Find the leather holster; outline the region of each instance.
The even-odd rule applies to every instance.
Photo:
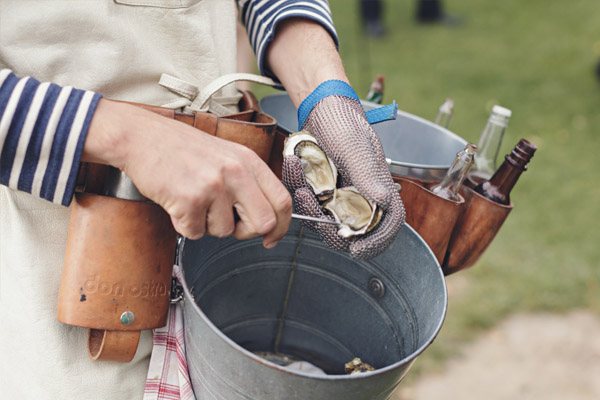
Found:
[[[166,212],[159,206],[147,200],[138,201],[106,196],[103,191],[103,182],[112,167],[95,164],[83,164],[80,169],[77,192],[73,201],[69,223],[65,258],[58,300],[58,320],[67,324],[90,329],[88,348],[91,358],[127,362],[135,357],[141,330],[158,328],[165,325],[169,306],[172,268],[176,249],[176,233]],[[245,145],[256,152],[268,164],[275,135],[276,120],[259,111],[257,99],[249,92],[244,92],[240,105],[241,112],[224,117],[206,113],[181,114],[171,109],[132,103],[168,118],[177,120],[199,129],[198,134],[208,134]]]

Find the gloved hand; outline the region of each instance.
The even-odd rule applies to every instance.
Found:
[[[298,110],[300,128],[309,131],[316,139],[323,150],[336,166],[341,177],[343,186],[354,186],[364,197],[380,206],[385,212],[376,229],[362,236],[346,239],[337,234],[338,226],[331,224],[307,222],[308,226],[317,231],[328,245],[335,249],[348,251],[356,258],[367,259],[375,256],[385,250],[394,239],[405,219],[405,211],[398,192],[398,186],[393,182],[380,141],[367,120],[357,95],[347,83],[340,81],[325,81],[303,101]],[[297,212],[314,217],[334,219],[330,216],[324,214],[314,194],[305,181],[302,166],[299,158],[295,156],[285,156],[283,166],[283,181],[292,194]]]

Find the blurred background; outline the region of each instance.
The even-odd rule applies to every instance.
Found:
[[[364,26],[358,0],[329,0],[340,39],[340,50],[350,79],[359,94],[365,96],[376,74],[385,74],[384,104],[396,99],[401,109],[432,121],[445,97],[451,97],[455,103],[450,129],[470,142],[477,142],[493,105],[500,104],[514,111],[499,154],[507,154],[521,137],[537,143],[538,151],[511,194],[514,209],[491,246],[475,267],[448,277],[449,308],[443,329],[433,345],[417,360],[394,399],[509,399],[600,399],[600,211],[600,86],[595,71],[600,55],[600,4],[597,0],[504,0],[500,1],[444,0],[441,17],[425,23],[417,19],[417,0],[382,0],[381,28]],[[256,88],[259,97],[271,92],[266,89]]]

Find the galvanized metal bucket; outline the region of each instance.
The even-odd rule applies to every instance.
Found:
[[[206,238],[196,241],[185,240],[179,248],[178,262],[183,268],[185,277],[183,302],[186,331],[186,350],[193,387],[198,400],[301,400],[380,400],[389,398],[415,359],[434,339],[442,325],[447,305],[446,287],[441,270],[433,254],[420,237],[408,226],[403,227],[395,241],[383,254],[369,261],[359,261],[327,248],[315,234],[294,222],[285,238],[272,250],[263,249],[260,240],[240,241],[233,239]],[[309,362],[325,371],[327,375],[290,370],[257,356],[256,351],[283,354]],[[375,371],[352,375],[344,374],[344,364],[356,356],[375,367]]]
[[[390,161],[390,170],[393,175],[400,177],[407,177],[427,182],[439,181],[444,177],[457,152],[464,148],[467,142],[456,134],[438,125],[417,116],[403,111],[399,111],[396,120],[382,122],[373,126],[379,137],[387,157]],[[277,94],[264,97],[260,102],[261,109],[275,118],[278,122],[279,127],[288,132],[293,132],[297,130],[297,122],[296,109],[287,94]],[[363,101],[364,110],[369,110],[380,105]]]

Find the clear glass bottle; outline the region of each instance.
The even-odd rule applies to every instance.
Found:
[[[438,125],[448,129],[453,113],[454,103],[451,98],[447,98],[441,106],[440,106],[434,122]]]
[[[520,176],[522,172],[526,170],[527,166],[537,149],[535,145],[525,139],[521,139],[512,151],[505,158],[505,160],[498,170],[496,171],[489,181],[485,181],[479,184],[474,190],[487,198],[498,203],[508,205],[510,204],[510,193]]]
[[[383,75],[378,75],[375,79],[371,84],[369,91],[366,97],[366,100],[377,104],[381,104],[383,100],[384,90],[384,80],[385,80]]]
[[[512,113],[509,109],[496,105],[493,108],[487,123],[481,135],[477,146],[478,150],[475,156],[474,165],[469,175],[469,180],[472,188],[480,183],[491,178],[497,168],[497,160],[504,134]]]
[[[438,184],[433,186],[430,190],[435,194],[446,199],[454,201],[460,201],[459,191],[464,180],[472,165],[477,148],[474,144],[467,144],[467,146],[457,154],[444,179]]]

